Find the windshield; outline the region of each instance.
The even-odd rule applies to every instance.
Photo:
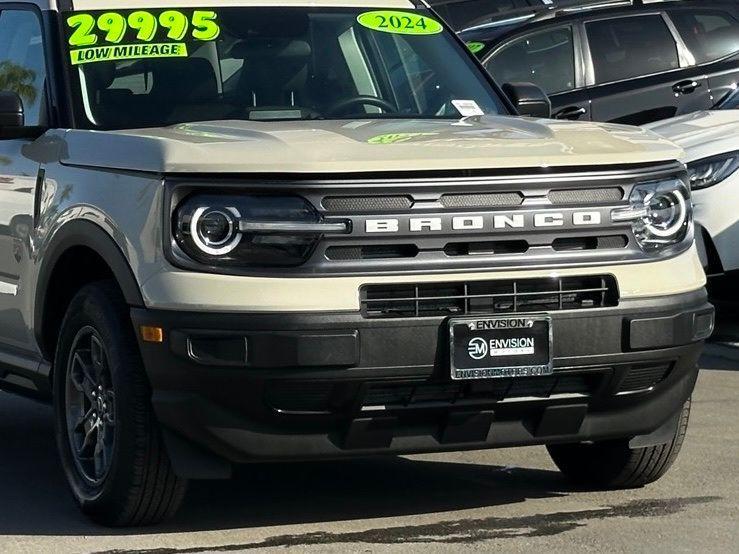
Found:
[[[427,11],[397,11],[339,8],[246,8],[206,10],[176,9],[125,10],[66,14],[68,59],[76,105],[89,128],[112,129],[162,126],[188,122],[231,119],[257,121],[323,119],[414,118],[431,119],[507,113],[492,85],[446,29]]]

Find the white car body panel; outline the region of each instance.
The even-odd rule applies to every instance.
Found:
[[[685,154],[682,160],[686,164],[730,152],[739,151],[739,110],[725,110],[721,111],[699,112],[651,124],[646,127],[683,147]],[[739,201],[739,171],[722,182],[702,190],[694,191],[693,196],[696,222],[706,231],[716,249],[724,271],[731,271],[739,269]],[[707,265],[708,259],[702,233],[698,230],[696,234],[703,263]]]
[[[664,162],[682,158],[683,152],[671,142],[646,130],[622,125],[533,119],[507,116],[485,116],[453,120],[374,120],[278,121],[273,122],[227,121],[183,124],[162,128],[100,132],[80,130],[58,131],[49,134],[48,140],[64,140],[64,163],[79,166],[165,173],[207,172],[212,173],[255,173],[279,170],[285,173],[331,173],[397,171],[422,168],[428,170],[513,169],[540,167],[587,166],[602,168],[611,165]]]

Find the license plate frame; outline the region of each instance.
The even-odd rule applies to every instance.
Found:
[[[450,353],[450,373],[452,381],[466,381],[550,376],[554,373],[553,357],[554,335],[551,315],[545,314],[528,314],[526,315],[496,315],[475,317],[452,318],[448,321]],[[511,343],[515,348],[494,348],[490,338],[517,339],[525,339],[521,342]],[[537,350],[537,338],[547,344],[547,351],[542,354],[540,346]],[[466,350],[468,360],[462,363],[458,358],[462,350]],[[530,351],[529,343],[526,339],[533,339],[533,352]],[[454,332],[461,326],[467,327],[465,332]],[[497,358],[502,361],[498,364],[491,362]],[[466,346],[459,344],[461,340],[466,340]],[[520,359],[522,363],[515,363]]]

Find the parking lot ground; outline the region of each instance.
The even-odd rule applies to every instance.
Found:
[[[140,530],[109,530],[91,525],[78,513],[66,488],[55,452],[50,408],[0,393],[0,552],[115,552],[194,553],[262,549],[325,552],[435,552],[487,550],[569,552],[576,551],[739,552],[739,349],[717,343],[708,347],[693,406],[693,415],[686,444],[673,470],[658,483],[640,490],[608,492],[575,491],[559,476],[542,447],[342,462],[245,467],[233,482],[195,482],[177,519],[166,526]]]

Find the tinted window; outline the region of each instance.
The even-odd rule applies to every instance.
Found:
[[[739,51],[739,22],[727,13],[710,11],[677,11],[670,14],[684,41],[695,57],[697,63],[703,63],[720,59]]]
[[[44,91],[46,74],[40,21],[34,12],[28,11],[5,10],[0,13],[0,90],[16,92],[23,99],[26,125],[33,126],[41,124],[42,114],[41,106],[45,103]]]
[[[487,69],[499,83],[522,82],[533,82],[549,94],[557,93],[573,89],[575,85],[575,70],[573,36],[571,27],[555,29],[517,39],[507,45],[485,64]]]
[[[594,21],[586,24],[588,38],[594,66],[596,83],[604,83],[658,73],[679,68],[679,61],[677,47],[673,37],[661,16],[656,15]]]
[[[429,119],[458,119],[462,114],[458,101],[467,101],[487,115],[506,111],[482,73],[448,33],[407,35],[378,31],[357,22],[363,10],[348,8],[243,8],[222,8],[217,14],[221,29],[215,40],[187,42],[185,56],[110,60],[103,58],[71,67],[80,91],[75,100],[94,128],[148,127],[199,121],[232,119],[258,121],[300,119],[412,118]]]

